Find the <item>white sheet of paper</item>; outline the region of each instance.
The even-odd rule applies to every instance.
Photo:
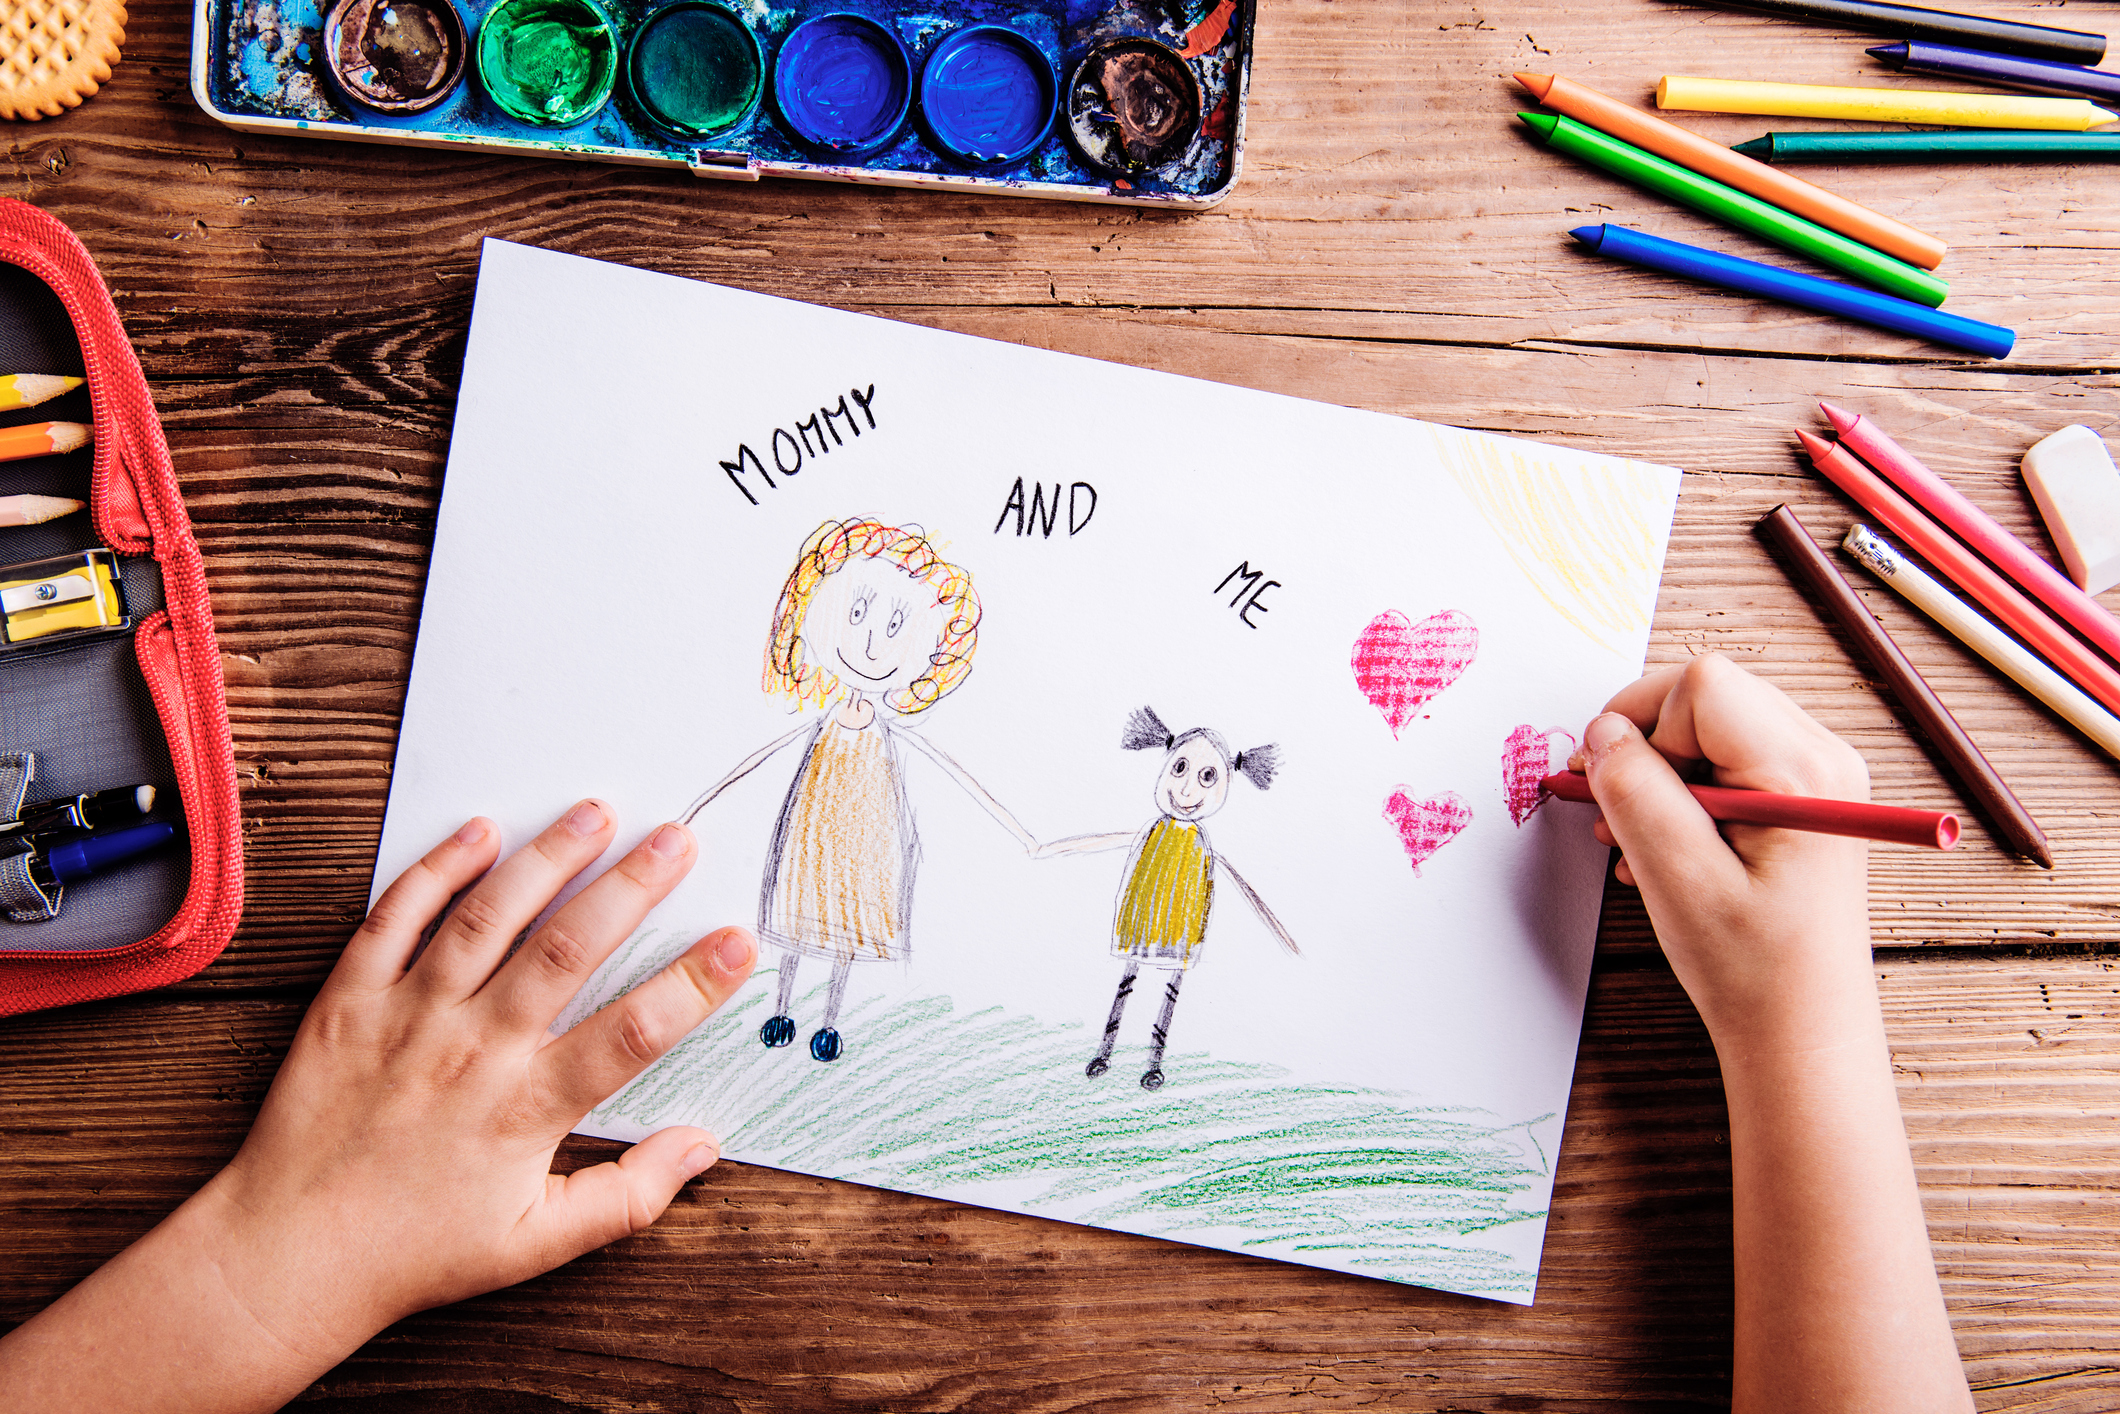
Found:
[[[699,811],[700,865],[558,1020],[567,1028],[720,924],[782,923],[738,998],[581,1127],[628,1140],[675,1122],[706,1125],[731,1158],[1522,1303],[1532,1294],[1580,1027],[1606,858],[1580,805],[1512,812],[1505,756],[1515,746],[1517,797],[1642,660],[1680,475],[1675,471],[919,328],[491,240],[485,246],[436,540],[376,876],[377,890],[474,812],[496,818],[512,850],[584,794],[613,803],[620,840],[577,887],[771,741],[797,738]],[[800,705],[763,687],[769,632],[801,546],[822,525],[857,518],[923,531],[934,553],[969,575],[981,608],[969,675],[917,715],[881,708],[848,749],[883,742],[908,823],[896,844],[829,829],[839,799],[805,763],[810,729],[846,705],[847,687]],[[1086,1076],[1127,963],[1114,946],[1132,839],[1183,804],[1159,792],[1167,777],[1196,790],[1207,753],[1220,759],[1221,806],[1194,823],[1212,860],[1212,906],[1183,967],[1143,958],[1105,1074]],[[935,596],[889,559],[853,553],[803,603],[854,614],[834,575],[877,574],[867,628],[817,613],[797,651],[895,651],[876,623],[902,598],[917,629]],[[1040,841],[1109,832],[1120,849],[1036,859],[906,732],[950,757]],[[1207,726],[1227,743],[1121,749],[1122,728],[1145,705],[1176,733]],[[789,939],[806,948],[792,982],[792,1045],[762,1045]],[[1172,978],[1181,980],[1156,1090],[1143,1089],[1152,1028]],[[836,1060],[812,1059],[834,972],[844,972]],[[1271,743],[1279,769],[1261,790],[1228,757]],[[788,901],[807,889],[838,922],[807,934]],[[1241,875],[1302,950],[1286,952],[1240,891]],[[890,873],[900,893],[879,901],[846,882],[866,867]],[[1434,691],[1391,722],[1388,683],[1417,698],[1424,664]],[[1371,649],[1371,692],[1356,679],[1358,641]]]

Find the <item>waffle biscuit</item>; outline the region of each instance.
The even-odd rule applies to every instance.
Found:
[[[111,65],[119,60],[127,15],[121,0],[0,0],[0,118],[23,120],[55,116],[89,96],[111,78]]]

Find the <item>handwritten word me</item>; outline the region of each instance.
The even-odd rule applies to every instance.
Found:
[[[1266,613],[1271,609],[1260,601],[1267,590],[1276,587],[1283,587],[1281,581],[1263,578],[1263,571],[1252,570],[1246,559],[1218,584],[1215,591],[1218,595],[1233,582],[1237,583],[1236,591],[1230,601],[1230,607],[1237,609],[1240,620],[1249,628],[1255,629],[1260,626],[1250,617],[1253,612]]]
[[[1057,524],[1061,507],[1063,484],[1055,481],[1049,504],[1042,483],[1032,481],[1029,501],[1025,500],[1025,480],[1018,476],[994,528],[994,533],[999,534],[1013,512],[1015,536],[1038,535],[1050,539]],[[1098,494],[1090,483],[1078,481],[1066,487],[1068,536],[1076,535],[1087,526],[1096,510]]]
[[[805,420],[793,422],[793,430],[777,426],[765,443],[771,454],[773,470],[790,479],[801,472],[806,457],[812,459],[825,455],[847,442],[835,420],[842,420],[856,439],[864,433],[860,418],[865,415],[868,429],[878,426],[873,407],[876,393],[873,383],[866,390],[854,389],[839,397],[836,408],[821,406]],[[754,473],[770,491],[778,486],[760,454],[742,442],[734,460],[720,460],[719,465],[751,505],[761,504],[743,478]],[[848,408],[849,396],[858,408],[858,413]]]

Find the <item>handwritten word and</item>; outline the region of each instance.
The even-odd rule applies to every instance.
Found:
[[[753,475],[769,490],[778,489],[772,472],[777,471],[783,479],[799,475],[806,459],[817,459],[848,443],[837,422],[842,421],[855,439],[865,434],[861,419],[865,416],[868,431],[878,427],[874,406],[876,389],[873,383],[866,390],[850,389],[832,408],[820,405],[816,412],[789,427],[775,427],[770,437],[763,440],[771,455],[772,471],[768,470],[764,459],[747,443],[740,443],[735,459],[718,461],[732,484],[753,506],[761,504],[743,478]],[[847,406],[850,397],[856,408]]]
[[[1277,587],[1284,587],[1281,581],[1264,578],[1264,571],[1253,570],[1245,559],[1216,586],[1217,595],[1234,582],[1238,586],[1229,602],[1247,628],[1256,629],[1261,626],[1250,617],[1255,612],[1265,614],[1271,608],[1261,601],[1267,590]]]
[[[1098,494],[1091,483],[1078,481],[1064,487],[1062,482],[1054,482],[1049,502],[1042,482],[1032,482],[1030,496],[1026,502],[1024,478],[1018,476],[992,532],[998,535],[1014,515],[1014,536],[1032,535],[1050,539],[1059,522],[1063,488],[1066,493],[1066,526],[1068,536],[1079,534],[1089,523],[1097,508]]]

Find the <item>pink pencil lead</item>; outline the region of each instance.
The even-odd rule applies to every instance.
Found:
[[[1838,433],[1845,435],[1860,419],[1859,415],[1849,413],[1829,402],[1821,401],[1819,407]]]

